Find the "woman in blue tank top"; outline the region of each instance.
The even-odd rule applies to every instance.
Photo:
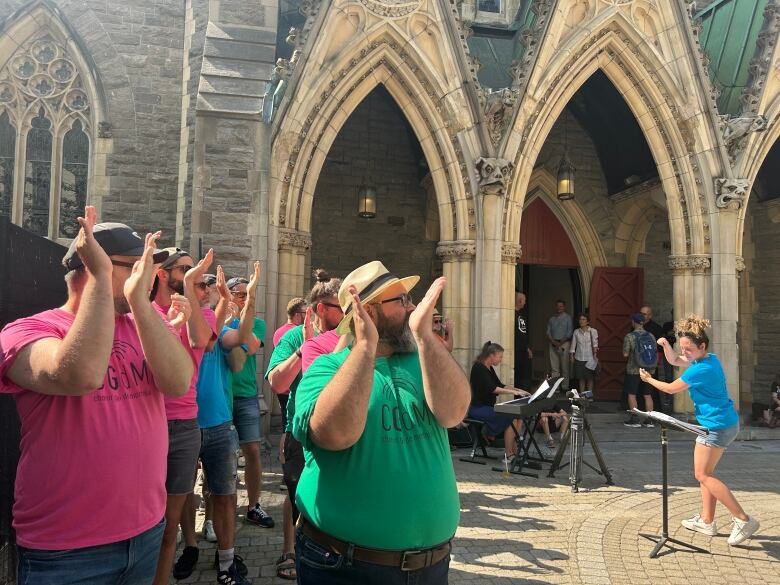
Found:
[[[746,514],[728,487],[714,475],[715,469],[725,450],[736,437],[739,430],[739,417],[732,401],[729,397],[724,372],[716,354],[708,353],[709,339],[705,331],[710,326],[710,322],[694,314],[677,322],[678,337],[682,355],[677,354],[665,337],[658,339],[667,360],[672,366],[688,367],[678,379],[670,383],[658,381],[644,370],[640,370],[640,379],[661,391],[671,394],[688,391],[695,406],[695,412],[698,423],[708,429],[709,435],[697,437],[694,453],[694,473],[701,486],[702,511],[691,519],[683,520],[682,524],[685,528],[711,536],[716,536],[715,513],[716,504],[718,500],[729,510],[733,517],[732,531],[728,540],[730,545],[740,544],[751,537],[759,528],[759,521]]]

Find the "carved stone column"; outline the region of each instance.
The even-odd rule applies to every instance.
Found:
[[[307,233],[288,229],[280,229],[278,235],[278,262],[277,315],[281,316],[286,314],[286,304],[292,298],[304,294],[304,271],[306,255],[311,246],[311,235]]]
[[[515,322],[514,318],[515,286],[516,266],[521,257],[522,249],[520,244],[511,242],[504,242],[501,247],[501,306],[500,321],[501,333],[500,342],[505,349],[504,359],[502,363],[502,374],[507,383],[512,385],[514,378],[514,356],[515,352],[514,343],[514,330]]]
[[[669,259],[669,267],[673,273],[673,284],[674,316],[676,320],[692,313],[705,314],[706,304],[706,278],[711,266],[711,258],[707,255],[671,255]],[[679,393],[674,395],[674,408],[675,412],[693,413],[693,404],[687,393]]]
[[[447,285],[443,291],[442,306],[442,314],[452,319],[454,326],[454,342],[453,355],[458,363],[468,371],[469,364],[477,350],[472,345],[472,332],[474,327],[473,316],[473,297],[472,293],[474,270],[474,265],[476,254],[476,242],[472,240],[460,240],[456,241],[441,241],[437,247],[436,254],[442,263],[443,274],[447,279]]]

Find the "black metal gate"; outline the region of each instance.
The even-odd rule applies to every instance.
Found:
[[[60,262],[66,250],[63,246],[33,234],[13,224],[5,217],[0,217],[0,328],[21,317],[31,315],[63,304],[67,296],[66,288],[63,277],[64,270]],[[11,517],[16,469],[19,457],[19,421],[13,399],[10,395],[0,394],[0,584],[15,584],[15,569],[16,561],[14,533],[11,524]]]

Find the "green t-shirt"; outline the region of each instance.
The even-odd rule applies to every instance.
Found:
[[[347,450],[329,451],[318,447],[308,438],[309,422],[320,393],[347,358],[350,350],[346,350],[318,357],[304,375],[297,389],[291,433],[304,445],[305,466],[297,488],[296,503],[302,514],[317,527],[334,537],[366,547],[394,550],[408,550],[433,547],[452,538],[459,522],[459,500],[446,430],[436,421],[425,400],[418,353],[396,354],[386,358],[377,358],[365,429],[357,443]]]
[[[230,383],[231,393],[234,398],[257,397],[257,377],[256,354],[248,355],[244,366],[240,372],[232,373]],[[262,343],[264,341],[266,330],[266,323],[261,319],[255,316],[253,327],[253,335]],[[235,319],[228,326],[234,329],[238,328],[239,320]]]
[[[271,371],[281,363],[285,361],[301,347],[303,343],[303,326],[299,325],[287,331],[280,339],[271,356],[267,370],[264,377],[267,381]],[[291,422],[295,411],[294,402],[295,392],[301,379],[300,371],[291,384],[289,396],[286,408],[286,415],[287,425],[284,431],[291,432]]]

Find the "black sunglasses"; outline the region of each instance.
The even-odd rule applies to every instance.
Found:
[[[409,293],[405,293],[399,296],[377,302],[376,304],[383,304],[400,301],[405,309],[407,307],[411,304],[413,304],[413,298]]]

